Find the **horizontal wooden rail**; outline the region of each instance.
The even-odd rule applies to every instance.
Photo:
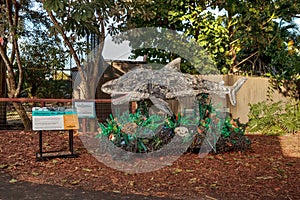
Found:
[[[52,102],[60,102],[64,103],[76,101],[92,101],[98,103],[111,103],[111,99],[48,99],[42,98],[44,99],[27,98],[0,98],[0,102],[23,102],[21,103],[28,102],[35,102],[39,103]]]

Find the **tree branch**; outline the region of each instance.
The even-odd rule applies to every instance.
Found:
[[[82,80],[83,85],[84,84],[83,88],[87,91],[87,79],[81,66],[81,63],[78,56],[69,39],[65,33],[64,29],[63,28],[59,23],[53,14],[53,12],[48,10],[46,10],[49,16],[54,24],[55,28],[57,29],[63,38],[64,41],[68,47],[74,59],[79,73]],[[85,97],[88,98],[90,97]]]
[[[12,64],[9,59],[7,55],[6,56],[5,46],[4,48],[1,44],[0,47],[0,54],[4,62],[8,73],[7,74],[8,78],[7,76],[7,83],[8,83],[7,85],[9,93],[9,96],[11,92],[14,93],[15,91],[14,89],[16,88],[15,77],[15,75],[13,71],[13,67]]]
[[[102,54],[104,46],[105,40],[105,26],[103,18],[99,17],[98,18],[98,19],[100,26],[100,34],[97,35],[100,37],[100,43],[97,50],[97,54],[96,56],[92,56],[94,57],[95,65],[91,70],[92,72],[90,73],[92,78],[91,83],[96,84],[98,83],[97,79],[99,79],[98,74],[99,76],[99,66],[102,66],[101,70],[103,67],[104,63],[100,63],[104,61],[103,60]],[[97,13],[98,16],[102,16],[100,14],[100,13]],[[90,91],[93,92],[95,91]]]
[[[8,57],[5,50],[6,46],[7,45],[3,46],[0,45],[0,53],[3,60],[5,64],[7,71],[7,80],[8,84],[7,85],[8,89],[8,93],[9,97],[15,97],[16,89],[16,83],[15,74],[13,70],[13,64],[15,57],[15,45],[13,44],[11,55],[11,58]],[[10,35],[14,41],[14,39],[16,34],[16,27],[14,23],[13,18],[12,5],[10,0],[6,0],[7,16],[8,21],[11,35]]]
[[[66,34],[65,33],[65,32],[53,14],[52,11],[47,11],[47,12],[51,19],[54,24],[55,27],[59,32],[62,36],[65,42],[70,50],[70,51],[74,58],[76,64],[79,69],[81,65],[81,63],[77,55],[75,50],[74,50],[73,46],[70,41]]]
[[[245,62],[252,57],[258,53],[260,51],[256,51],[256,52],[252,54],[246,58],[244,59],[240,62],[232,67],[233,68],[235,68],[241,64]]]
[[[11,36],[12,38],[15,37],[16,31],[16,27],[14,25],[12,9],[12,5],[10,0],[6,0],[7,13],[7,17],[9,25]],[[15,50],[14,46],[12,46],[12,50],[11,54],[10,63],[13,63],[15,58]]]
[[[23,71],[22,66],[19,49],[18,42],[18,38],[16,36],[16,28],[14,31],[13,44],[15,51],[15,56],[17,60],[17,64],[19,72],[18,82],[14,96],[16,97],[20,94],[22,82],[23,82]],[[19,11],[20,7],[19,3],[15,0],[13,0],[14,8],[15,6],[14,24],[15,27],[18,27],[19,17]]]

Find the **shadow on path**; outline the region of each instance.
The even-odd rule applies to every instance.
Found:
[[[39,199],[48,200],[58,199],[63,200],[94,200],[92,199],[101,200],[128,200],[126,199],[135,200],[169,200],[171,199],[164,198],[136,195],[133,194],[127,195],[122,194],[105,192],[101,191],[86,191],[78,189],[74,189],[66,188],[60,186],[50,185],[44,185],[27,182],[21,181],[14,183],[10,183],[11,177],[3,172],[0,171],[0,200],[20,200],[18,199],[27,200]]]

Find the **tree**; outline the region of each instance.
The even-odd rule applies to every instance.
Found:
[[[234,72],[266,76],[270,77],[273,88],[275,88],[285,95],[299,99],[299,93],[300,77],[299,79],[300,68],[299,64],[300,56],[299,51],[296,52],[299,47],[299,27],[293,22],[293,18],[297,17],[300,10],[299,1],[282,1],[284,0],[274,1],[244,1],[243,2],[229,1],[218,3],[219,8],[227,10],[228,22],[235,25],[229,28],[231,49],[236,50],[231,52],[233,57],[233,61],[229,71]]]
[[[61,40],[58,38],[51,35],[48,29],[51,23],[43,11],[38,8],[38,3],[35,1],[25,1],[8,0],[4,1],[1,1],[1,9],[0,16],[2,20],[1,25],[0,36],[3,40],[0,50],[1,60],[3,61],[5,68],[3,72],[5,75],[8,89],[7,92],[8,97],[13,98],[17,98],[24,95],[35,96],[41,85],[41,84],[45,84],[45,77],[50,77],[52,70],[63,69],[67,55],[61,46]],[[22,103],[13,102],[14,106],[20,117],[26,130],[31,129],[31,122],[24,109],[21,104]]]
[[[42,2],[45,9],[53,24],[54,29],[52,29],[53,33],[62,37],[75,62],[81,81],[79,86],[84,99],[93,99],[95,94],[99,79],[99,75],[103,72],[105,64],[102,56],[102,52],[106,35],[108,34],[113,35],[122,30],[128,16],[135,12],[140,13],[138,7],[143,1],[106,0],[98,1],[99,0],[81,1],[57,0],[43,0]],[[77,43],[87,38],[89,36],[97,37],[99,41],[99,45],[97,44],[95,49],[92,49],[91,44],[87,43],[80,45]],[[93,121],[90,125],[91,130],[93,130]],[[86,56],[90,53],[91,57]]]
[[[189,37],[194,39],[210,52],[218,67],[226,73],[230,72],[234,73],[238,71],[256,73],[256,71],[266,72],[270,71],[258,66],[263,62],[266,48],[273,44],[273,40],[287,43],[288,39],[281,34],[276,32],[283,30],[282,23],[278,23],[278,20],[283,20],[287,23],[291,23],[293,17],[296,17],[300,8],[296,1],[266,1],[262,2],[258,1],[235,1],[231,0],[225,1],[213,0],[201,1],[187,0],[189,1],[177,0],[172,0],[166,1],[156,0],[147,3],[144,7],[149,13],[150,19],[145,19],[137,15],[130,18],[131,22],[137,27],[148,26],[157,26],[171,29],[182,32]],[[286,26],[289,30],[291,38],[293,37],[291,31],[295,30],[296,26]],[[213,13],[216,11],[220,11],[217,16]],[[267,59],[264,67],[269,65]],[[250,63],[251,67],[247,67]]]
[[[0,45],[0,54],[3,61],[5,65],[7,73],[7,93],[8,97],[12,98],[16,98],[20,95],[23,78],[23,69],[20,52],[19,45],[19,39],[23,25],[22,21],[20,19],[20,13],[29,5],[27,1],[21,3],[15,0],[6,0],[5,2],[1,0],[1,8],[0,17],[2,20],[1,29],[1,36],[3,39],[3,45]],[[22,120],[25,130],[31,130],[31,122],[23,106],[18,102],[12,102],[15,108]],[[10,51],[7,51],[8,43],[10,43],[11,47]],[[15,64],[17,67],[18,74],[16,73]]]
[[[122,20],[122,13],[126,12],[125,3],[111,0],[97,1],[70,1],[66,0],[62,1],[54,0],[56,1],[44,0],[43,5],[54,26],[53,33],[62,37],[76,64],[82,83],[81,87],[85,99],[92,99],[95,93],[95,89],[98,82],[98,76],[100,68],[94,66],[103,66],[104,64],[102,57],[102,51],[106,34],[106,30],[105,25],[107,25],[111,16],[114,21],[118,22]],[[87,61],[87,57],[81,57],[80,51],[87,55],[91,49],[87,44],[82,44],[84,47],[77,45],[79,41],[84,39],[89,35],[94,35],[98,37],[100,45],[97,49],[96,57],[84,65],[84,62]],[[114,34],[114,27],[110,26],[109,32]]]
[[[264,74],[271,71],[270,67],[272,67],[270,61],[273,59],[266,55],[266,51],[272,46],[277,46],[273,49],[273,53],[277,51],[282,51],[285,45],[284,45],[288,40],[287,34],[292,36],[292,32],[296,27],[291,24],[292,16],[295,16],[298,12],[294,4],[290,4],[290,2],[284,1],[273,1],[268,1],[228,1],[224,2],[216,1],[217,8],[226,10],[227,19],[224,21],[228,28],[230,37],[230,48],[233,61],[229,70],[232,72],[236,72],[240,71],[245,73],[258,74]],[[279,20],[285,20],[288,25],[284,28],[282,27],[283,23],[278,23]],[[290,13],[286,11],[290,9]],[[282,34],[284,30],[286,32]]]
[[[0,58],[0,98],[5,98],[6,96],[6,74],[5,65],[1,57]],[[0,102],[0,124],[6,124],[6,102]],[[0,42],[0,45],[2,45],[2,42]]]
[[[132,16],[129,19],[130,24],[134,24],[135,27],[146,27],[150,26],[167,28],[173,30],[183,33],[188,38],[197,43],[205,49],[211,54],[212,59],[220,70],[230,65],[232,59],[228,56],[229,46],[229,32],[227,28],[224,24],[225,16],[216,16],[208,10],[212,5],[211,1],[200,1],[190,0],[186,1],[180,0],[169,0],[167,1],[157,0],[145,3],[144,8],[148,14],[149,18],[143,18],[138,15]],[[165,52],[158,53],[157,51],[148,49],[146,50],[141,49],[134,51],[135,57],[147,54],[149,62],[153,62],[156,59],[162,56]],[[182,67],[182,71],[190,73],[198,73],[193,66],[183,65]]]
[[[0,57],[0,98],[5,98],[6,96],[6,69],[5,64],[1,56]],[[0,102],[0,124],[6,124],[6,102]],[[4,41],[3,34],[0,34],[0,45],[4,45]],[[4,6],[3,2],[0,1],[1,10],[0,11],[0,15],[4,14],[3,13],[2,8]],[[3,24],[1,23],[0,29],[0,33],[3,33],[4,31]]]
[[[60,80],[67,77],[56,78],[60,71],[64,71],[69,55],[65,49],[63,48],[61,39],[57,37],[53,36],[49,37],[48,29],[40,23],[36,23],[30,32],[35,32],[35,36],[28,36],[28,38],[24,38],[20,46],[22,54],[21,59],[24,66],[24,80],[22,90],[22,96],[26,96],[32,98],[38,97],[39,98],[49,98],[56,93],[59,94],[59,89],[50,90],[50,83],[55,87],[60,88]],[[56,94],[55,96],[57,99],[58,97]],[[60,98],[64,98],[61,95]],[[69,79],[69,83],[71,82]]]

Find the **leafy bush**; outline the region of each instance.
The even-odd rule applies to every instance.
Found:
[[[203,143],[205,138],[212,128],[216,131],[221,130],[221,134],[217,138],[214,134],[211,136],[216,138],[214,139],[219,139],[214,143],[216,144],[213,149],[214,153],[221,153],[231,151],[244,151],[250,148],[251,142],[244,134],[247,126],[248,125],[240,123],[239,119],[233,119],[231,115],[227,115],[222,117],[218,120],[213,120],[212,113],[219,115],[223,113],[217,113],[213,107],[207,95],[203,95],[198,99],[199,107],[199,111],[200,119],[198,129],[199,130],[196,134],[193,142],[190,148],[191,151],[195,151],[199,150]]]
[[[229,115],[225,120],[224,125],[222,129],[222,133],[216,145],[216,152],[218,153],[230,151],[244,151],[250,148],[251,142],[244,134],[245,134],[246,124],[244,124],[240,123],[239,119],[232,119]]]
[[[300,130],[300,121],[299,123],[300,115],[300,105],[299,101],[291,101],[287,103],[280,101],[275,103],[267,101],[263,101],[256,104],[250,105],[249,120],[248,127],[249,125],[249,132],[259,132],[263,134],[270,135],[282,135],[288,133],[294,133]]]
[[[134,113],[125,112],[114,118],[111,114],[109,119],[107,119],[106,123],[100,123],[99,126],[101,130],[99,131],[98,138],[102,135],[106,136],[109,140],[117,146],[127,151],[139,153],[154,151],[160,149],[163,145],[168,143],[172,139],[174,135],[174,128],[170,128],[176,126],[174,122],[169,118],[165,119],[161,116],[157,115],[148,115],[148,117],[142,114],[140,110],[138,110]]]

